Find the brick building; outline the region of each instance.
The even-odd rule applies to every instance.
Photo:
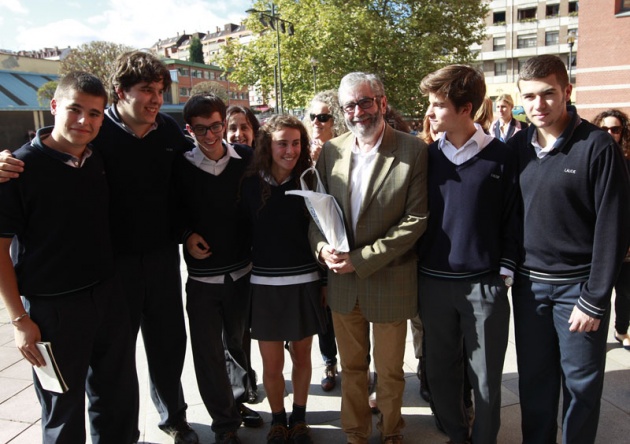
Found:
[[[585,0],[580,3],[580,48],[576,74],[576,105],[581,116],[586,119],[590,119],[603,110],[610,108],[618,108],[630,115],[630,52],[627,47],[630,40],[630,0]]]

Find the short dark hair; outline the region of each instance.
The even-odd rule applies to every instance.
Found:
[[[106,89],[100,79],[92,74],[82,71],[72,71],[64,76],[60,79],[54,94],[54,99],[59,99],[63,97],[68,97],[72,91],[76,91],[94,96],[104,98],[104,108],[107,103],[108,97]]]
[[[222,99],[213,94],[202,93],[193,95],[185,104],[183,110],[183,116],[184,120],[187,124],[191,124],[192,118],[201,116],[202,117],[210,117],[212,113],[219,112],[222,121],[226,119],[226,106]]]
[[[522,80],[527,81],[544,78],[550,75],[555,75],[557,80],[563,89],[569,85],[569,80],[566,66],[558,56],[548,54],[533,57],[527,60],[522,67],[519,73],[519,78],[517,83],[520,91],[520,81]]]
[[[486,94],[486,86],[484,76],[482,72],[468,65],[449,65],[425,76],[422,80],[420,86],[421,91],[425,96],[430,93],[442,95],[450,100],[458,110],[470,102],[472,106],[470,115],[472,120],[483,102]]]
[[[136,84],[143,82],[163,82],[164,90],[168,90],[172,82],[169,71],[163,63],[156,57],[152,54],[140,51],[132,51],[121,54],[117,59],[114,70],[110,78],[110,93],[113,104],[118,102],[117,88],[127,91]]]

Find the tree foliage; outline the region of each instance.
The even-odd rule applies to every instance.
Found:
[[[191,41],[189,48],[189,60],[192,62],[201,63],[205,63],[204,61],[203,50],[201,41],[198,36],[194,36]]]
[[[228,99],[228,95],[226,87],[219,83],[214,81],[205,81],[197,84],[192,87],[191,91],[191,95],[198,94],[202,93],[213,94],[217,96],[227,103]]]
[[[57,81],[50,81],[43,84],[37,91],[37,97],[38,101],[41,106],[48,106],[48,105],[53,97],[57,87],[58,83]]]
[[[134,49],[128,46],[104,41],[95,41],[83,44],[71,50],[69,55],[60,62],[60,75],[62,76],[72,71],[80,70],[88,72],[98,77],[107,86],[109,82],[109,78],[114,70],[114,65],[118,56]]]
[[[483,41],[484,23],[487,7],[483,0],[405,0],[274,0],[281,18],[294,24],[295,35],[280,34],[284,108],[297,108],[306,106],[313,94],[313,72],[310,59],[318,59],[317,82],[318,90],[337,88],[341,78],[351,71],[364,71],[378,74],[384,82],[389,101],[394,107],[407,114],[418,113],[423,107],[418,85],[425,75],[447,64],[471,62],[474,58],[469,46]],[[232,69],[231,77],[236,83],[254,85],[260,88],[265,97],[272,98],[274,83],[274,67],[277,63],[276,32],[260,24],[258,14],[250,14],[245,25],[260,37],[245,46],[233,40],[227,43],[217,63]],[[260,11],[268,9],[266,0],[256,0],[253,8]]]

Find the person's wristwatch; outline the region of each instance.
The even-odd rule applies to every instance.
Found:
[[[513,285],[514,281],[513,277],[509,276],[506,276],[504,279],[504,283],[507,287],[511,287]]]

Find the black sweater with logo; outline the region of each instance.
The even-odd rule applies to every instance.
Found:
[[[533,125],[515,135],[507,144],[518,149],[518,161],[520,189],[522,196],[523,255],[518,273],[534,281],[556,284],[585,283],[577,305],[580,310],[593,317],[602,317],[610,301],[610,295],[630,239],[630,195],[628,177],[620,150],[609,135],[587,121],[582,120],[572,111],[571,122],[557,140],[551,152],[539,160],[531,142],[535,129]]]

